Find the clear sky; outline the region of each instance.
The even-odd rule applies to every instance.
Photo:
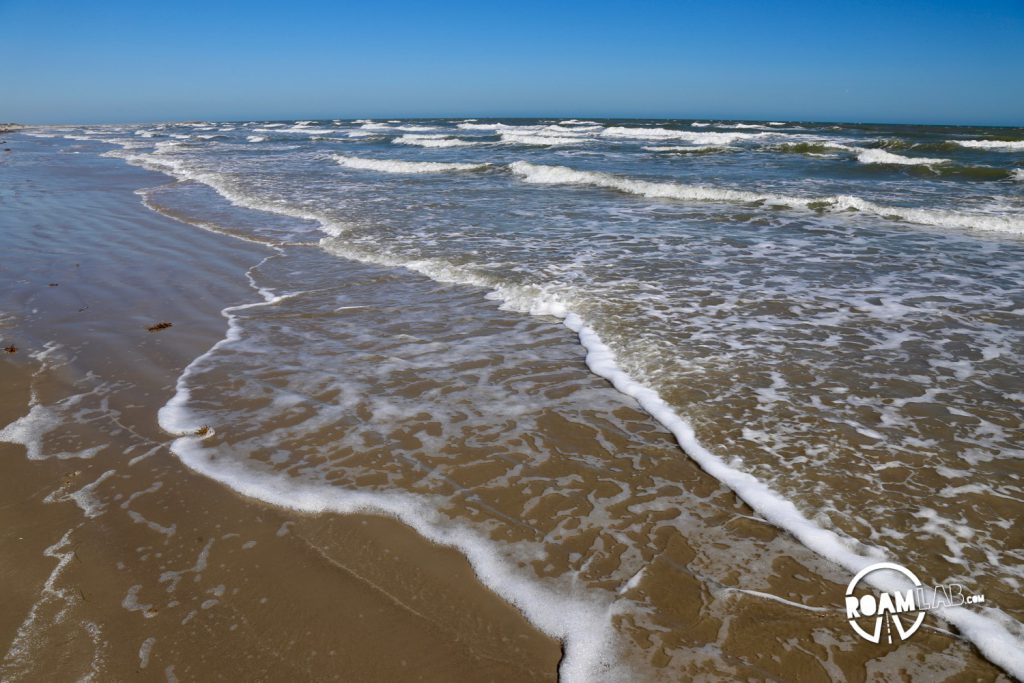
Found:
[[[176,2],[0,0],[0,122],[105,122],[212,119],[456,116],[534,116],[687,117],[1024,125],[1024,0],[841,2],[795,0],[771,2],[606,1],[582,2],[487,1],[229,2],[183,0]]]

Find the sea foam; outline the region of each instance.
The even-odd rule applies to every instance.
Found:
[[[202,423],[187,408],[191,396],[188,384],[190,376],[221,348],[240,340],[243,336],[237,314],[247,309],[277,305],[296,294],[278,295],[257,285],[249,273],[250,284],[261,294],[262,301],[228,307],[221,312],[228,319],[228,331],[224,338],[187,366],[176,382],[176,393],[157,414],[161,429],[177,437],[170,448],[187,467],[244,495],[268,504],[312,514],[377,514],[397,519],[431,542],[456,549],[466,557],[480,581],[491,590],[521,610],[528,620],[549,636],[562,640],[565,653],[559,668],[559,678],[566,681],[629,680],[629,675],[616,660],[617,648],[612,620],[618,608],[614,603],[571,591],[559,590],[518,570],[516,563],[501,555],[496,545],[474,530],[443,515],[424,498],[410,494],[355,491],[320,482],[299,481],[225,459],[211,459],[201,443],[213,433],[195,436]]]
[[[373,159],[340,155],[334,155],[334,160],[340,165],[347,168],[397,174],[416,174],[483,170],[491,166],[487,163],[454,163],[411,161],[380,159]]]

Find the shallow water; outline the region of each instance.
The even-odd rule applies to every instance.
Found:
[[[280,252],[249,274],[267,302],[231,310],[232,334],[188,369],[160,423],[180,433],[209,424],[213,437],[179,441],[182,458],[251,494],[298,507],[330,507],[334,489],[366,494],[398,516],[439,515],[431,529],[458,527],[463,550],[494,566],[492,584],[543,628],[569,640],[572,667],[616,666],[607,630],[624,617],[646,623],[630,647],[653,659],[667,606],[655,596],[623,604],[618,591],[643,588],[645,569],[665,548],[664,527],[712,537],[716,511],[700,523],[682,521],[700,508],[676,461],[685,457],[665,430],[638,411],[642,406],[675,432],[687,452],[763,515],[846,569],[882,555],[911,567],[930,582],[957,581],[986,596],[992,628],[971,639],[980,645],[1021,638],[1021,481],[1024,331],[1022,130],[672,121],[428,121],[393,122],[267,122],[111,127],[43,131],[168,174],[180,181],[143,192],[146,206],[207,228],[277,246]],[[739,572],[747,589],[764,590],[774,580],[761,550],[730,540],[730,548],[704,560],[708,576]],[[584,614],[573,624],[552,613],[510,567],[524,571]],[[573,331],[587,343],[590,367],[639,400],[639,404],[583,372]]]

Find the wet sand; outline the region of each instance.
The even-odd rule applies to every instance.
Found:
[[[0,425],[26,415],[33,398],[45,407],[78,395],[77,420],[45,435],[38,459],[26,459],[26,448],[0,443],[3,578],[8,589],[0,597],[0,641],[11,642],[0,676],[14,680],[72,679],[94,672],[97,680],[122,680],[139,673],[157,680],[552,680],[562,655],[558,641],[539,632],[519,611],[483,586],[462,554],[429,543],[395,520],[372,516],[303,515],[247,499],[181,465],[155,420],[185,366],[225,335],[222,307],[255,299],[242,273],[274,253],[268,249],[197,229],[145,210],[133,190],[168,180],[109,159],[68,154],[65,164],[52,144],[19,140],[0,186],[4,226],[16,245],[0,262],[14,282],[3,294],[3,342],[19,349],[3,358],[5,394]],[[564,511],[607,505],[606,528],[576,529],[534,570],[541,576],[575,571],[594,588],[623,593],[644,609],[615,618],[616,628],[640,655],[626,656],[640,679],[915,680],[997,680],[1002,674],[957,637],[927,629],[901,647],[868,646],[851,635],[837,610],[848,576],[757,517],[730,492],[684,457],[666,432],[622,399],[613,417],[589,412],[545,411],[528,446],[570,456],[525,470],[540,481],[573,483],[533,506],[531,488],[499,487],[451,499],[451,516],[485,520],[503,515],[530,522],[501,531],[511,538],[553,534]],[[461,315],[474,321],[477,338],[514,329],[536,341],[515,350],[531,359],[508,370],[470,356],[446,369],[469,381],[483,371],[493,387],[541,377],[550,397],[611,391],[586,370],[581,351],[561,326],[500,312],[478,293],[457,291],[380,269],[343,263],[345,295],[386,301],[389,291],[419,287],[438,318],[414,331],[432,340],[457,337],[444,323]],[[417,443],[412,427],[364,451],[347,452],[325,430],[295,445],[362,465],[366,481],[349,481],[339,468],[336,484],[374,486],[389,476],[420,482],[392,454]],[[450,478],[430,485],[464,491],[500,473],[507,463],[473,459],[482,446],[469,438],[455,446]],[[313,297],[287,310],[255,313],[276,336],[259,348],[288,368],[296,343],[285,334],[288,316],[314,317],[325,303]],[[377,391],[398,400],[437,381],[429,370],[407,371]],[[638,583],[618,584],[627,533],[654,539],[642,547]],[[359,363],[367,340],[345,328],[325,327],[342,362]],[[629,472],[644,497],[617,505],[617,489],[600,476],[607,465]],[[254,375],[239,358],[233,374],[211,375],[198,399],[212,403],[228,384]],[[211,446],[229,450],[248,425],[219,425]],[[145,327],[166,319],[174,326],[151,334]],[[598,467],[590,454],[606,451],[615,456]],[[80,453],[83,448],[99,448],[90,458],[53,456]],[[352,327],[377,330],[370,316]],[[380,341],[374,354],[399,354]],[[743,590],[756,590],[785,598],[772,600]],[[286,267],[275,281],[288,285]]]
[[[24,446],[0,443],[0,577],[0,641],[6,654],[0,670],[2,680],[76,680],[91,673],[95,680],[451,680],[469,675],[475,680],[553,680],[561,654],[559,643],[539,633],[519,612],[480,585],[463,556],[425,541],[397,521],[369,516],[304,516],[250,501],[180,465],[154,419],[185,365],[224,335],[223,305],[252,298],[243,271],[267,255],[266,250],[192,228],[144,210],[132,190],[166,180],[109,159],[79,166],[12,140],[2,193],[5,235],[15,232],[23,252],[4,255],[4,345],[15,344],[18,352],[4,355],[0,423],[8,424],[25,414],[33,391],[45,402],[71,394],[88,373],[121,386],[108,407],[119,412],[115,424],[99,415],[91,424],[49,434],[40,460],[28,460]],[[51,341],[73,350],[68,365],[44,371],[32,356]],[[91,459],[47,457],[78,441],[104,445]],[[145,326],[165,319],[174,326],[151,334]]]

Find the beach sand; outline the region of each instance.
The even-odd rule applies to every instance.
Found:
[[[559,642],[535,629],[517,609],[481,584],[466,559],[454,550],[433,545],[394,519],[362,515],[303,515],[248,499],[182,465],[155,421],[184,367],[226,334],[222,308],[256,299],[243,274],[273,252],[264,247],[198,229],[144,209],[134,190],[167,182],[167,178],[46,141],[18,137],[0,172],[1,226],[12,244],[0,262],[7,284],[1,298],[3,346],[14,344],[18,352],[4,355],[0,424],[43,425],[54,404],[75,420],[25,432],[24,445],[0,443],[0,567],[5,589],[0,595],[0,642],[12,643],[0,669],[3,680],[71,680],[93,673],[97,680],[123,680],[138,675],[154,680],[554,680],[563,654]],[[669,435],[642,412],[624,403],[615,413],[626,434],[582,414],[546,414],[535,442],[573,455],[612,448],[654,501],[636,517],[646,531],[674,518],[643,551],[643,582],[600,587],[627,594],[648,611],[614,619],[617,630],[641,654],[636,679],[734,678],[803,680],[876,680],[897,675],[925,680],[997,680],[1003,675],[958,638],[927,628],[902,648],[869,646],[853,637],[837,611],[848,576],[764,521],[679,452]],[[574,362],[551,375],[551,395],[570,390],[609,391],[602,380],[588,374],[581,351],[561,326],[501,313],[478,293],[442,291],[438,300],[469,317],[489,306],[484,329],[529,325],[539,329],[536,346],[558,351]],[[596,468],[574,468],[572,460],[543,464],[537,476],[582,478],[582,489],[529,514],[537,529],[556,517],[558,505],[582,507],[617,493]],[[473,519],[487,510],[515,517],[525,505],[511,488],[483,501],[455,500],[452,513]],[[601,531],[587,531],[570,538],[536,573],[556,575],[579,563]],[[390,286],[382,270],[355,264],[338,269],[369,292]],[[609,542],[610,553],[580,570],[596,586],[622,549]],[[733,551],[757,558],[763,573],[753,578],[727,567]],[[683,491],[687,509],[658,510],[656,498]],[[485,462],[460,474],[466,485],[492,465]],[[508,373],[544,377],[540,361]],[[231,443],[230,425],[219,425],[213,443]],[[793,602],[740,592],[747,584]],[[414,375],[406,387],[380,386],[380,393],[415,391]],[[374,465],[374,453],[342,454]],[[456,445],[453,457],[471,456],[470,444]],[[173,326],[152,333],[146,328],[164,320]],[[395,274],[402,287],[421,285]],[[22,433],[8,426],[8,441]]]

